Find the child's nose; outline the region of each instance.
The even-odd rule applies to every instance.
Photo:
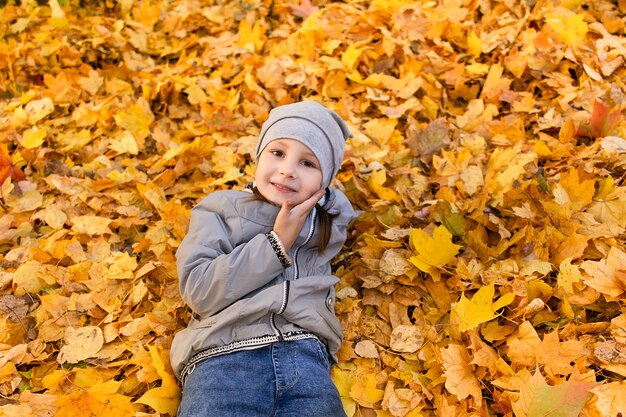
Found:
[[[284,176],[290,177],[294,177],[296,173],[296,170],[294,164],[287,161],[286,161],[279,166],[279,173]]]

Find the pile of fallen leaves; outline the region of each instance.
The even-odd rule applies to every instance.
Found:
[[[174,252],[185,234],[191,207],[212,190],[245,186],[254,171],[253,150],[260,125],[273,106],[307,98],[321,100],[342,115],[354,131],[337,183],[361,212],[334,267],[340,279],[336,309],[346,336],[333,375],[349,417],[488,416],[620,416],[626,409],[626,139],[625,1],[539,0],[386,0],[331,2],[271,0],[116,0],[75,2],[10,0],[0,10],[0,414],[10,416],[175,416],[180,393],[167,358],[172,337],[190,317],[178,294]]]

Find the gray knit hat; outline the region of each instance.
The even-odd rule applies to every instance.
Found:
[[[268,119],[263,123],[256,150],[257,159],[265,147],[272,141],[278,139],[295,139],[309,147],[316,157],[321,165],[323,189],[329,187],[332,180],[337,174],[343,161],[346,138],[353,137],[348,127],[338,114],[318,103],[313,101],[303,101],[277,107],[270,111]]]

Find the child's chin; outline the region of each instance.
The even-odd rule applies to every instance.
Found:
[[[287,198],[282,198],[276,199],[278,198],[274,198],[272,199],[268,199],[269,202],[274,205],[280,207],[282,207],[283,203],[289,199]],[[289,200],[291,200],[293,205],[297,205],[301,203],[303,201],[295,200],[293,198]]]

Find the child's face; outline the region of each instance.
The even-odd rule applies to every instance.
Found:
[[[313,153],[307,146],[296,140],[290,139],[278,139],[269,143],[261,153],[258,159],[255,177],[255,184],[259,192],[274,205],[281,206],[288,198],[294,204],[299,204],[310,197],[321,188],[322,174],[319,162]]]

